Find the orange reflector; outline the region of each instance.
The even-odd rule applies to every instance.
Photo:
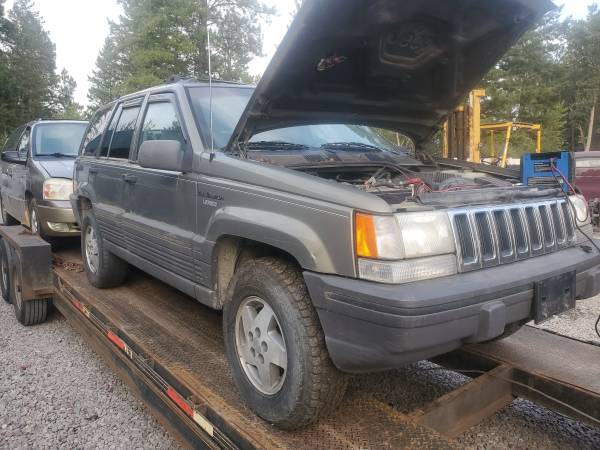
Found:
[[[125,343],[115,334],[113,332],[109,330],[107,334],[108,339],[116,345],[116,346],[122,350],[125,350]]]
[[[173,388],[169,387],[167,390],[167,394],[169,398],[175,402],[183,412],[190,417],[194,417],[194,412],[192,408],[179,393],[176,392]]]
[[[377,243],[374,217],[370,215],[359,213],[355,213],[355,233],[356,253],[358,257],[372,258],[374,259],[378,257]]]

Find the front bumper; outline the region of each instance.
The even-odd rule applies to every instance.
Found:
[[[37,203],[37,207],[40,225],[45,235],[50,236],[61,237],[76,236],[80,231],[76,222],[74,214],[69,201],[46,201]],[[63,224],[61,228],[68,227],[63,231],[57,230],[55,225],[53,228],[50,224]]]
[[[531,319],[534,283],[550,277],[575,270],[577,274],[576,295],[580,300],[600,293],[600,253],[587,246],[577,246],[550,254],[506,265],[448,277],[401,285],[386,285],[360,280],[307,272],[303,274],[323,328],[329,353],[334,363],[341,371],[360,372],[393,369],[408,363],[430,358],[460,348],[463,344],[489,340],[502,335],[506,325]]]

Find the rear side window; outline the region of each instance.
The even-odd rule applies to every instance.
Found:
[[[138,117],[140,111],[140,107],[132,107],[123,109],[115,129],[110,146],[109,158],[128,159],[131,145]]]
[[[83,155],[94,156],[99,147],[102,135],[109,119],[112,108],[106,108],[108,109],[101,110],[96,113],[90,123],[89,127],[82,143]]]
[[[173,103],[168,102],[157,102],[149,104],[145,116],[142,131],[142,135],[140,144],[145,141],[156,140],[175,140],[185,144],[181,126]]]

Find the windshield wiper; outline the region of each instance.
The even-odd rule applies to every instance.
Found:
[[[256,141],[252,142],[248,142],[246,145],[246,148],[251,151],[257,151],[264,150],[275,151],[279,150],[283,151],[290,150],[301,150],[309,148],[306,145],[293,143],[282,141]]]
[[[64,157],[71,158],[75,158],[78,156],[76,155],[67,154],[56,152],[55,153],[47,154],[41,154],[37,156],[48,156],[58,158]]]
[[[374,145],[356,142],[334,142],[330,143],[322,144],[321,149],[336,151],[334,150],[350,151],[377,151],[381,153],[382,149]]]

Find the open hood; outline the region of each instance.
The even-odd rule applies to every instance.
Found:
[[[370,125],[400,131],[413,138],[418,145],[429,138],[437,129],[444,118],[484,76],[525,31],[532,27],[541,16],[555,6],[548,0],[304,0],[303,5],[262,78],[236,128],[228,147],[234,151],[254,134],[271,129],[314,123],[352,123]]]

